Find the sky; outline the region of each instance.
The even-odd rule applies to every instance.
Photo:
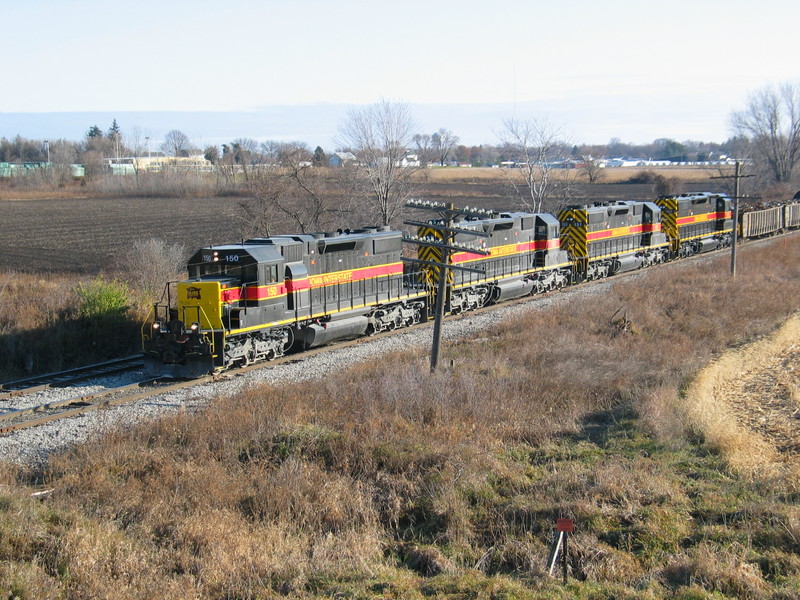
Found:
[[[4,48],[0,101],[0,137],[80,138],[92,123],[83,113],[96,113],[104,130],[117,113],[139,122],[119,122],[124,134],[134,128],[155,139],[183,123],[199,144],[248,137],[332,143],[347,108],[385,100],[409,104],[422,132],[450,129],[466,144],[497,143],[506,118],[547,120],[574,143],[607,143],[613,136],[624,142],[646,143],[658,138],[722,142],[730,136],[729,115],[744,107],[749,94],[765,86],[800,79],[796,0],[637,0],[522,0],[490,1],[276,0],[141,0],[125,3],[102,0],[0,0]],[[185,113],[218,114],[219,128],[205,132],[201,122],[182,120]],[[155,116],[167,111],[175,116],[173,128]],[[63,114],[61,121],[50,113],[81,113],[80,121]],[[248,132],[247,115],[258,125]]]

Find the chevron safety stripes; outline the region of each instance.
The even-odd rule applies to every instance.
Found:
[[[569,252],[575,261],[588,258],[588,241],[587,237],[588,229],[588,214],[587,210],[580,208],[568,208],[560,212],[558,217],[561,224],[560,238],[562,247]]]
[[[669,197],[667,198],[660,198],[656,200],[656,204],[662,209],[662,225],[665,233],[670,244],[670,247],[673,252],[677,252],[680,247],[680,236],[678,230],[678,224],[677,220],[678,212],[678,199]]]
[[[420,245],[418,248],[418,259],[426,261],[442,262],[443,252],[441,248],[430,246]],[[418,227],[417,234],[419,238],[435,238],[436,241],[445,242],[442,232],[431,227]],[[439,268],[425,265],[421,267],[426,274],[429,283],[433,284],[437,284],[439,280]],[[448,283],[453,283],[453,274],[452,270],[448,269]]]

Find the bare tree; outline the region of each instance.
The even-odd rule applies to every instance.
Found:
[[[253,198],[241,202],[248,235],[272,235],[283,229],[304,233],[319,231],[340,226],[349,213],[350,208],[346,199],[351,196],[340,194],[329,168],[313,166],[312,156],[306,145],[298,142],[292,149],[291,144],[284,144],[280,151],[280,164],[263,166],[251,179],[250,186]]]
[[[602,163],[597,159],[589,155],[580,156],[581,166],[580,170],[583,176],[585,176],[589,183],[598,183],[604,174],[604,169],[601,165]]]
[[[53,183],[60,185],[64,185],[72,180],[72,164],[77,162],[77,153],[74,145],[62,139],[54,142],[50,142],[50,150],[51,162],[50,173],[53,178]]]
[[[164,288],[166,282],[176,280],[185,276],[185,262],[188,257],[186,247],[179,243],[170,243],[160,239],[151,238],[135,240],[121,256],[116,266],[122,273],[124,278],[135,292],[142,306],[147,306],[158,299]]]
[[[731,129],[738,135],[748,139],[750,157],[767,172],[771,180],[776,183],[787,183],[791,181],[794,170],[800,158],[800,81],[786,82],[778,87],[766,86],[751,95],[744,109],[733,113],[730,120]]]
[[[282,166],[291,168],[298,164],[309,166],[313,161],[313,155],[308,146],[305,142],[296,141],[279,143],[277,155],[278,161]]]
[[[218,147],[214,145],[208,145],[204,150],[204,158],[214,165],[218,165],[220,158],[220,152]]]
[[[422,165],[425,166],[433,160],[433,155],[431,143],[431,136],[428,134],[415,134],[412,139],[415,146],[415,150]]]
[[[442,128],[435,133],[431,135],[431,141],[432,151],[440,165],[443,166],[448,162],[453,153],[454,149],[459,141],[459,137],[455,135],[449,130]]]
[[[353,173],[359,182],[362,195],[372,203],[375,215],[387,226],[414,191],[413,176],[419,167],[403,166],[403,161],[412,140],[414,124],[408,105],[383,100],[375,104],[351,110],[346,119],[340,126],[337,143],[344,149],[349,149],[358,159]]]
[[[190,141],[187,135],[178,130],[172,130],[166,134],[165,139],[161,146],[162,151],[167,155],[175,157],[180,157],[190,148]]]
[[[132,156],[139,157],[144,156],[147,151],[147,143],[150,136],[144,133],[141,127],[137,126],[132,126],[130,133],[124,136],[124,143],[130,150]]]
[[[514,169],[522,174],[525,188],[521,188],[515,178],[509,178],[518,201],[524,209],[540,212],[547,201],[560,205],[570,198],[575,176],[568,171],[562,172],[556,178],[554,171],[563,167],[563,162],[568,156],[568,145],[562,138],[561,130],[552,126],[548,121],[508,119],[504,123],[504,128],[501,134],[506,155],[514,164]]]
[[[280,150],[283,142],[272,140],[267,140],[261,143],[260,148],[263,159],[266,164],[276,164],[279,162]]]
[[[246,181],[249,181],[249,171],[248,167],[260,162],[259,145],[256,140],[249,138],[237,138],[228,145],[223,146],[224,151],[231,153],[230,159],[237,165],[240,165]]]

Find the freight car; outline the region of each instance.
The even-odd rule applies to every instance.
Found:
[[[413,324],[427,318],[426,288],[417,284],[413,273],[403,273],[401,233],[385,228],[322,234],[279,236],[249,239],[240,244],[207,247],[198,251],[188,262],[189,279],[168,287],[163,302],[154,305],[152,323],[143,330],[143,349],[148,371],[180,377],[192,377],[237,365],[280,356],[292,347],[309,348],[339,339]]]
[[[745,238],[755,238],[775,234],[783,229],[784,213],[783,207],[777,206],[756,210],[742,211],[739,218],[739,235]]]
[[[787,204],[783,206],[784,217],[783,226],[786,229],[795,229],[800,228],[800,204],[794,203],[792,204]]]
[[[800,228],[800,204],[793,203],[789,204],[751,209],[742,211],[739,216],[739,235],[744,238],[754,238],[777,234],[785,230]]]

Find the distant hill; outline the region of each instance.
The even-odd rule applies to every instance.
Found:
[[[613,136],[625,142],[648,143],[657,138],[687,139],[722,142],[726,139],[724,127],[726,112],[715,105],[699,111],[660,99],[666,106],[658,107],[652,104],[634,107],[618,98],[589,98],[569,97],[556,100],[519,103],[469,104],[413,104],[409,107],[421,133],[432,133],[441,128],[449,129],[466,145],[499,144],[505,118],[544,119],[557,128],[570,143],[607,143]],[[126,136],[138,128],[141,137],[150,136],[154,149],[158,146],[166,133],[174,129],[182,131],[199,147],[222,144],[237,138],[252,138],[258,140],[303,141],[313,148],[320,144],[326,152],[334,151],[337,128],[354,105],[318,103],[305,105],[275,105],[234,112],[188,111],[118,111],[98,112],[0,113],[0,137],[12,138],[18,135],[32,139],[56,139],[81,140],[93,124],[106,132],[115,118]]]

